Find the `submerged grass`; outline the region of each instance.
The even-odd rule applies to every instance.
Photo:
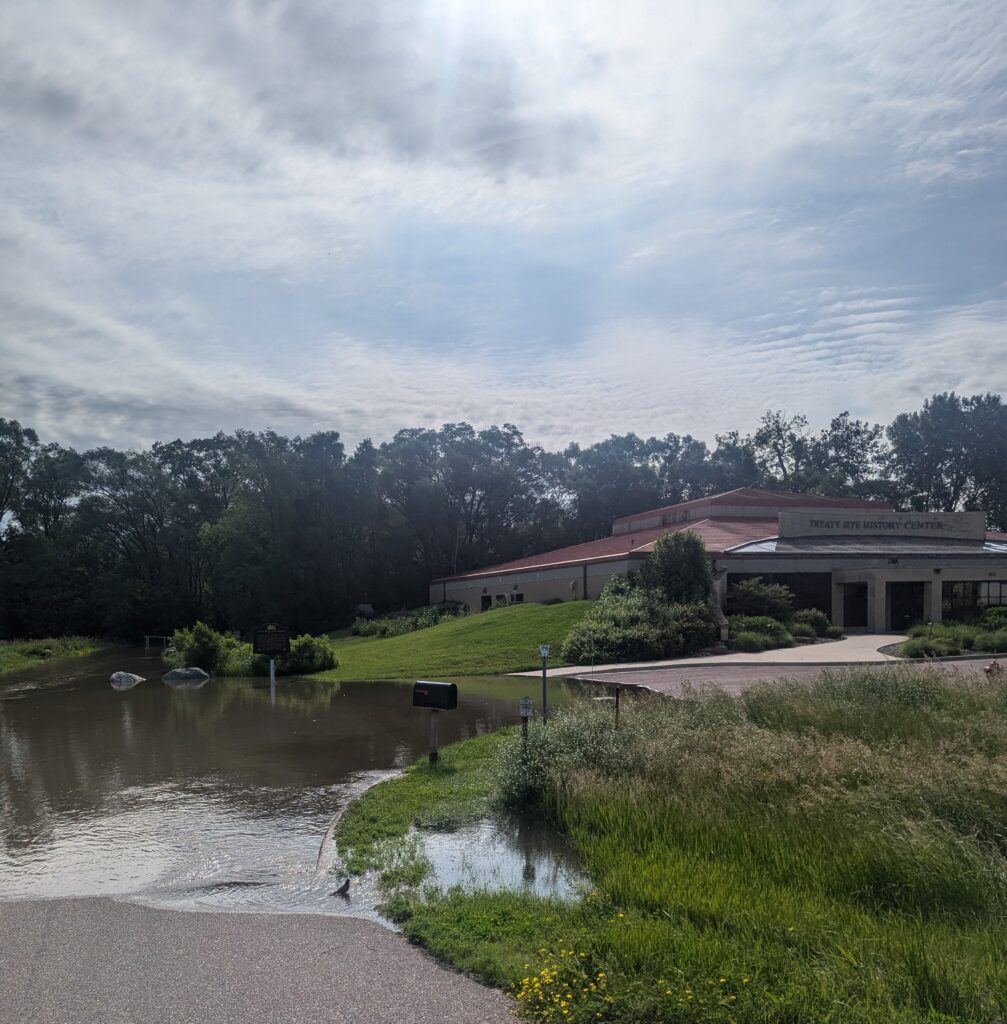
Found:
[[[738,698],[711,691],[673,700],[649,697],[626,703],[617,733],[608,709],[584,704],[560,712],[547,728],[533,727],[527,753],[513,734],[501,736],[497,797],[513,805],[536,806],[570,836],[594,889],[582,899],[568,904],[515,893],[460,891],[399,894],[394,909],[408,935],[444,958],[514,992],[527,1019],[626,1022],[897,1022],[1004,1021],[1007,1005],[1007,686],[911,666],[825,672],[815,682],[756,687]],[[450,752],[462,765],[465,743]],[[395,803],[394,782],[383,798]]]
[[[0,673],[24,668],[51,660],[91,654],[110,645],[94,638],[78,636],[65,637],[28,640],[0,641]]]

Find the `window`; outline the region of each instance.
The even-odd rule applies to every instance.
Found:
[[[977,583],[977,604],[981,607],[1007,605],[1007,582],[1003,581],[990,581]]]
[[[513,593],[511,596],[511,604],[524,603],[524,597],[523,593]]]

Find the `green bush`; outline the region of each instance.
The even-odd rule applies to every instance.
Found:
[[[755,615],[734,615],[729,617],[730,636],[743,632],[751,632],[756,633],[764,638],[766,642],[765,647],[790,647],[794,646],[793,636],[783,623],[769,616]]]
[[[704,603],[674,604],[667,608],[667,619],[671,633],[681,638],[681,651],[686,654],[695,652],[717,641],[719,637],[719,627],[708,604]]]
[[[798,638],[798,637],[812,639],[817,639],[818,634],[815,629],[811,624],[804,622],[795,622],[789,625],[789,631],[793,637]]]
[[[727,603],[727,615],[740,615],[767,616],[785,622],[792,619],[794,596],[789,588],[781,584],[765,584],[760,576],[733,584],[728,588]]]
[[[975,650],[986,651],[996,653],[1007,652],[1007,629],[980,633],[975,637]]]
[[[961,653],[960,643],[952,637],[944,636],[936,636],[932,637],[918,636],[905,641],[899,648],[900,656],[912,658],[944,657],[957,655]]]
[[[435,626],[444,620],[466,614],[466,607],[459,602],[443,602],[407,612],[375,618],[357,617],[351,628],[352,635],[367,637],[386,637],[403,635],[410,632]]]
[[[760,652],[766,650],[772,646],[766,635],[752,631],[742,631],[732,638],[732,643],[735,649],[744,652]]]
[[[845,634],[841,627],[830,625],[827,629],[825,634],[827,638],[837,640],[843,638]]]
[[[192,666],[201,668],[208,673],[220,673],[228,653],[228,638],[217,632],[201,621],[197,621],[191,629],[178,629],[173,633],[171,644],[176,653],[168,659],[174,667]]]
[[[307,674],[337,667],[338,662],[332,645],[327,637],[304,634],[291,640],[289,655],[281,659],[284,674]]]
[[[638,575],[640,588],[655,592],[657,603],[672,604],[691,604],[704,603],[708,600],[712,584],[710,561],[702,540],[689,529],[676,533],[663,535],[655,542],[652,550],[642,564]]]
[[[793,615],[793,622],[805,624],[811,626],[816,636],[821,637],[826,637],[828,628],[831,624],[828,616],[823,612],[817,609],[809,608],[796,610]]]
[[[1002,605],[986,608],[982,616],[982,625],[996,631],[1007,629],[1007,606]]]

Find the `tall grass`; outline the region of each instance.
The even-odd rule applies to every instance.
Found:
[[[824,673],[815,683],[758,687],[739,697],[697,692],[679,701],[645,697],[625,710],[617,733],[608,708],[580,707],[557,716],[547,729],[534,728],[527,752],[511,741],[503,759],[503,796],[513,804],[537,801],[571,837],[597,890],[593,902],[579,909],[565,946],[606,977],[604,993],[575,981],[559,948],[549,947],[516,983],[525,1015],[537,1019],[636,1021],[1002,1021],[1007,1005],[1007,687],[908,666]],[[558,985],[572,997],[556,999]]]
[[[0,641],[0,672],[23,668],[49,660],[79,656],[95,652],[108,644],[95,638],[79,636],[62,637],[27,640]]]

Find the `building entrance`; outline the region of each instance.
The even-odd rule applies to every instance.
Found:
[[[843,628],[868,628],[868,584],[864,582],[843,584]]]
[[[887,583],[888,609],[888,629],[896,631],[905,631],[914,623],[925,619],[925,584],[921,581],[900,581]]]

